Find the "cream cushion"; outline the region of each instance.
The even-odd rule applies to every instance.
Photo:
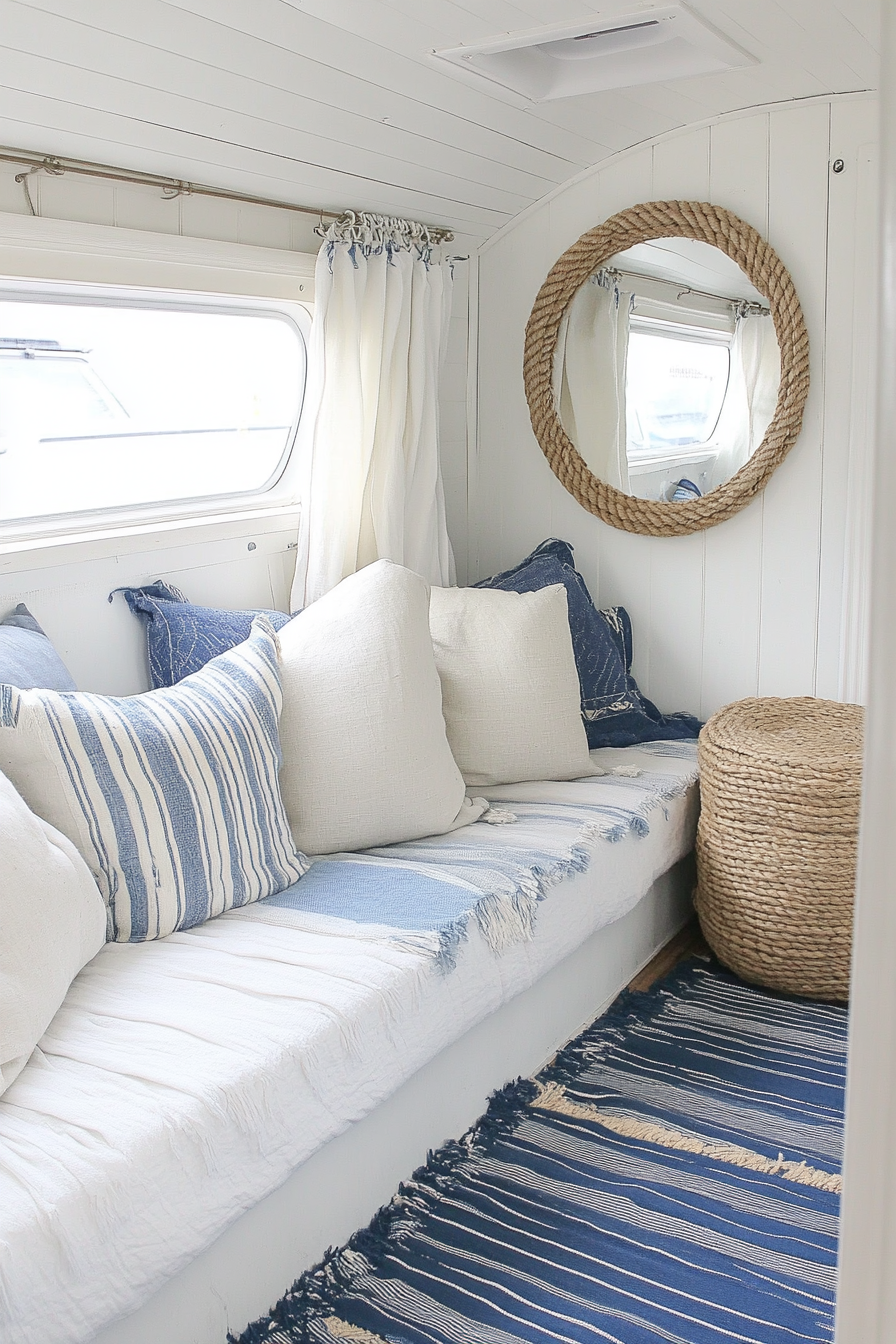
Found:
[[[74,977],[105,943],[107,910],[99,889],[74,845],[47,823],[33,814],[5,776],[0,775],[0,1094],[14,1081],[58,1010]]]
[[[483,810],[465,802],[464,782],[450,751],[442,715],[440,679],[434,661],[428,621],[429,588],[421,576],[388,561],[378,561],[342,581],[280,630],[283,707],[280,727],[282,752],[281,789],[296,845],[306,853],[319,854],[377,846],[445,832],[476,818]]]
[[[430,623],[436,663],[442,683],[443,709],[450,745],[467,785],[483,786],[533,780],[567,780],[595,774],[581,716],[579,683],[568,618],[567,594],[562,584],[527,593],[471,588],[432,588],[430,607]]]

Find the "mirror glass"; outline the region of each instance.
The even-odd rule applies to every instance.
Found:
[[[729,480],[759,447],[776,407],[780,374],[778,345],[768,304],[733,260],[710,244],[685,238],[666,237],[639,244],[614,256],[582,285],[563,314],[555,351],[553,375],[554,400],[565,431],[592,472],[617,490],[643,499],[672,502],[704,496]]]

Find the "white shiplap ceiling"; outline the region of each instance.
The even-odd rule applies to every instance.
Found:
[[[472,76],[456,77],[430,55],[434,50],[555,23],[571,23],[651,6],[586,0],[0,0],[0,144],[155,172],[299,204],[338,209],[354,207],[409,215],[477,237],[487,237],[517,212],[590,164],[648,137],[725,111],[811,95],[874,88],[877,80],[878,0],[700,0],[691,7],[758,59],[755,65],[725,73],[535,105]]]

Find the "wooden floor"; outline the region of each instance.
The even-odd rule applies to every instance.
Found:
[[[675,968],[677,964],[692,955],[709,955],[709,949],[702,935],[698,921],[695,917],[668,943],[655,956],[631,981],[628,988],[637,991],[645,991]]]

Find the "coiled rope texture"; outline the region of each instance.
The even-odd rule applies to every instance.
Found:
[[[719,959],[745,980],[796,995],[840,1001],[848,999],[862,769],[863,711],[859,706],[806,697],[745,699],[720,709],[704,726],[697,746],[701,777],[701,805],[696,848],[698,880],[695,903],[704,935]]]
[[[618,213],[585,234],[563,254],[550,271],[537,296],[526,327],[523,374],[533,431],[556,477],[583,507],[616,528],[639,534],[663,536],[684,535],[719,524],[734,515],[760,493],[798,437],[809,386],[809,343],[804,318],[791,276],[772,247],[752,227],[726,209],[703,202],[661,201],[640,204]],[[700,499],[672,503],[646,500],[624,494],[593,475],[562,427],[554,400],[552,375],[558,332],[563,313],[584,281],[616,254],[642,242],[662,237],[686,237],[715,245],[735,261],[769,303],[780,349],[781,375],[776,409],[761,445],[743,467],[724,484]]]

